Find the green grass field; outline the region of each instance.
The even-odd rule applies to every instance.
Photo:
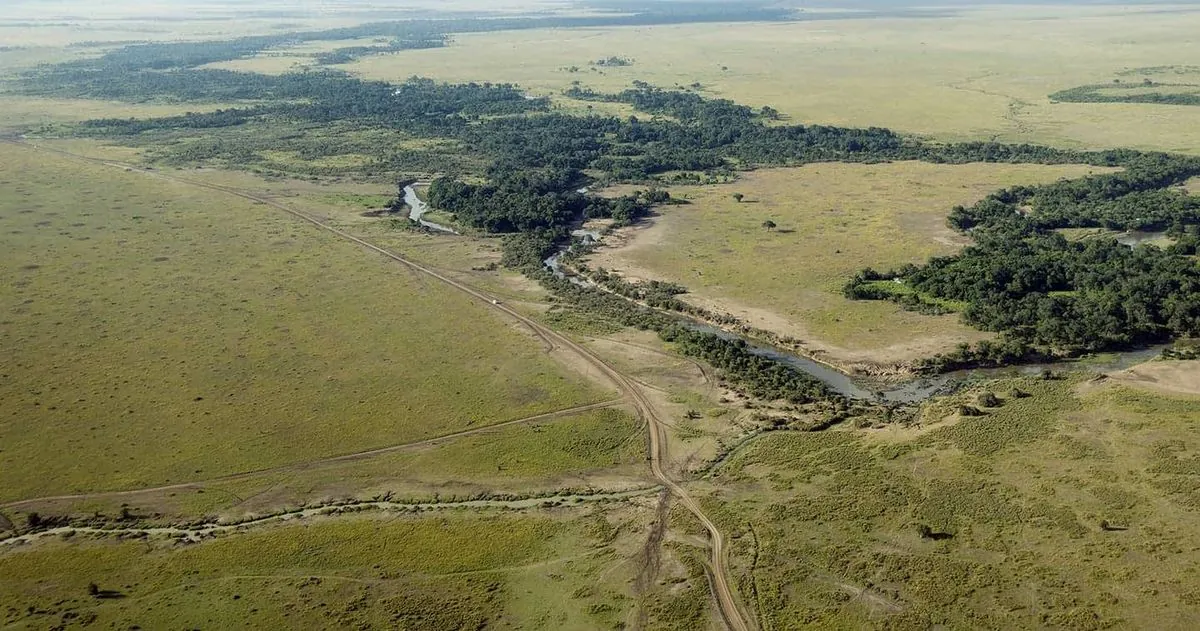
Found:
[[[259,627],[306,629],[318,627],[381,627],[407,629],[518,628],[609,628],[630,605],[622,583],[626,575],[621,566],[631,533],[622,527],[641,520],[634,511],[609,521],[602,515],[574,509],[559,515],[481,515],[453,511],[420,517],[392,514],[366,515],[342,520],[273,527],[181,547],[164,540],[50,542],[1,556],[0,619],[9,629],[34,629],[58,625],[157,628],[214,628]],[[109,598],[88,596],[89,582],[109,593]]]
[[[212,481],[158,492],[53,500],[28,504],[0,513],[15,524],[23,524],[31,511],[44,515],[119,515],[123,507],[147,518],[147,523],[160,525],[187,522],[202,516],[232,521],[329,500],[387,498],[406,502],[455,501],[485,497],[515,497],[540,496],[567,490],[586,492],[594,489],[623,490],[653,486],[654,480],[645,469],[644,436],[636,419],[619,409],[602,409],[493,429],[432,444],[407,447],[345,459],[306,462],[231,480]]]
[[[768,435],[745,448],[718,472],[723,520],[734,533],[744,593],[753,594],[765,628],[927,628],[931,625],[1017,629],[1072,628],[1191,628],[1199,624],[1195,511],[1198,505],[1195,431],[1200,420],[1195,396],[1165,395],[1120,385],[1022,379],[979,386],[998,393],[1004,406],[986,410],[988,416],[958,419],[953,399],[928,408],[919,426],[849,432]],[[920,524],[949,537],[922,540],[916,529]],[[1019,400],[1007,393],[1015,386],[1030,396]],[[976,390],[959,395],[958,401],[974,403]]]
[[[840,290],[849,277],[866,266],[882,270],[956,251],[967,241],[947,226],[944,219],[953,205],[970,203],[999,188],[1086,174],[1090,167],[978,164],[953,166],[910,162],[879,165],[819,164],[793,169],[767,169],[751,172],[730,184],[671,188],[672,194],[692,203],[662,208],[650,227],[636,227],[625,231],[627,243],[615,249],[601,249],[588,264],[682,284],[693,292],[687,298],[733,314],[758,327],[790,335],[845,361],[897,362],[927,355],[981,336],[960,323],[955,315],[933,317],[907,312],[888,302],[846,300]],[[765,219],[779,226],[770,232],[762,227]],[[740,192],[746,196],[740,204],[732,196]]]
[[[670,436],[662,466],[697,499],[725,536],[738,595],[761,631],[809,628],[1187,629],[1200,627],[1199,405],[1195,362],[1157,362],[1092,381],[1077,375],[982,382],[924,404],[909,421],[869,426],[855,419],[820,433],[775,432],[748,439],[709,475],[689,476],[764,422],[758,402],[735,399],[710,368],[675,355],[652,333],[624,330],[550,301],[537,283],[499,264],[499,239],[473,233],[458,237],[412,232],[403,219],[363,216],[393,199],[397,178],[484,172],[453,142],[411,138],[404,130],[275,120],[260,125],[143,135],[124,146],[55,137],[85,118],[161,116],[228,106],[33,99],[4,91],[15,71],[100,53],[119,40],[201,39],[347,25],[378,17],[370,6],[334,0],[320,19],[268,0],[248,15],[231,0],[210,3],[192,20],[155,20],[161,5],[88,7],[72,0],[51,11],[87,15],[40,27],[19,24],[35,10],[0,6],[0,45],[0,86],[0,132],[50,136],[42,143],[103,160],[153,165],[162,178],[0,143],[0,489],[0,504],[56,494],[85,493],[0,510],[0,539],[27,529],[31,511],[140,528],[204,519],[235,519],[343,499],[442,502],[491,497],[488,507],[352,512],[265,524],[187,544],[161,535],[100,538],[83,533],[0,547],[0,628],[97,628],[704,629],[722,626],[710,593],[708,534],[680,501],[660,502],[647,461],[645,425],[628,404],[574,410],[618,396],[580,357],[554,350],[488,305],[267,206],[177,181],[178,175],[271,198],[473,286],[578,340],[638,386]],[[939,140],[993,139],[1075,147],[1128,147],[1200,153],[1200,108],[1139,104],[1052,103],[1048,95],[1071,86],[1125,82],[1200,83],[1191,48],[1200,12],[1189,7],[1003,7],[965,9],[959,16],[455,34],[450,47],[368,57],[342,68],[374,79],[516,82],[567,112],[633,115],[631,107],[562,98],[570,84],[617,92],[639,79],[665,88],[698,84],[703,95],[780,109],[788,122],[878,126]],[[823,164],[746,172],[727,184],[672,187],[689,205],[667,206],[647,225],[619,231],[588,262],[637,277],[676,281],[692,290],[687,299],[792,337],[840,365],[897,364],[985,337],[952,316],[924,317],[883,301],[847,301],[839,289],[861,267],[884,269],[953,252],[968,242],[944,223],[948,210],[1003,187],[1085,175],[1084,166],[905,164]],[[318,53],[365,40],[283,47],[213,67],[272,73],[308,67]],[[504,500],[641,489],[626,500]],[[481,8],[481,0],[420,1],[426,9]],[[587,62],[615,54],[635,60],[629,67],[594,67]],[[147,493],[93,494],[183,483]],[[983,391],[998,394],[1001,406],[983,406]]]
[[[7,361],[0,388],[6,418],[0,428],[0,495],[5,501],[58,493],[129,488],[196,480],[416,440],[612,397],[546,356],[535,339],[475,301],[271,210],[222,195],[136,174],[6,146],[0,149],[0,238],[3,242],[4,319],[0,340]]]
[[[640,80],[664,87],[700,83],[707,93],[755,106],[771,105],[798,122],[881,127],[944,139],[996,139],[1077,147],[1127,147],[1200,153],[1200,133],[1195,108],[1154,105],[1051,103],[1047,95],[1072,86],[1108,82],[1131,69],[1196,63],[1184,53],[1200,23],[1200,12],[1187,8],[1160,11],[1153,7],[1003,7],[970,8],[951,18],[821,20],[780,24],[724,24],[466,34],[456,37],[452,47],[361,59],[346,68],[372,78],[400,80],[415,74],[456,81],[511,81],[542,94],[557,94],[577,80],[592,88],[613,91]],[[611,55],[633,58],[633,66],[592,70],[586,62]],[[573,64],[583,69],[575,74],[562,69]]]

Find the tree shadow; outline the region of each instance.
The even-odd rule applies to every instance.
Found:
[[[918,535],[923,539],[927,539],[935,541],[941,541],[951,539],[955,536],[951,533],[934,531],[928,526],[922,524],[917,527]]]
[[[116,590],[103,589],[98,591],[94,594],[94,598],[107,600],[112,599],[123,599],[127,597],[125,594]]]

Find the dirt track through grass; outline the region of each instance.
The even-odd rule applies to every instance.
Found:
[[[741,610],[742,606],[729,580],[724,536],[699,505],[664,469],[664,462],[669,458],[666,432],[663,421],[654,406],[635,381],[624,375],[587,348],[525,316],[481,291],[335,227],[329,225],[316,218],[272,200],[248,194],[236,189],[142,169],[129,165],[81,157],[58,150],[8,140],[8,142],[91,162],[98,162],[114,168],[125,169],[172,181],[221,192],[277,209],[320,229],[334,234],[442,282],[509,316],[524,325],[550,346],[565,348],[598,369],[631,399],[648,428],[650,440],[650,464],[652,473],[703,525],[709,535],[714,595],[725,625],[734,631],[748,631],[749,627]]]
[[[460,438],[491,432],[507,427],[564,417],[589,411],[608,408],[621,404],[625,399],[615,400],[575,407],[450,434],[434,438],[288,465],[242,472],[218,478],[154,487],[148,487],[125,491],[102,492],[29,498],[0,505],[0,509],[17,509],[52,502],[109,498],[124,498],[176,490],[195,489],[217,483],[235,481],[273,473],[297,472],[323,465],[362,460],[399,451],[434,445]]]
[[[7,362],[0,384],[5,419],[0,425],[0,503],[39,496],[157,487],[306,462],[424,440],[610,399],[613,393],[547,355],[538,340],[485,305],[425,280],[420,281],[265,209],[230,199],[223,190],[206,193],[189,184],[99,166],[99,161],[68,162],[54,155],[5,144],[0,169],[0,237],[5,285],[0,345]]]

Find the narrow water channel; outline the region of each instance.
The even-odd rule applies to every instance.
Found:
[[[451,234],[458,234],[456,231],[449,227],[423,219],[423,217],[429,210],[428,204],[420,199],[412,185],[409,185],[404,187],[404,199],[405,203],[410,209],[409,219],[424,227],[434,230]]]
[[[1158,345],[1137,350],[1115,353],[1106,353],[1084,361],[1077,360],[996,368],[965,369],[926,377],[920,377],[898,384],[891,384],[874,388],[864,379],[854,377],[806,357],[748,340],[736,334],[701,323],[685,321],[688,327],[698,331],[714,334],[724,339],[744,341],[751,353],[783,363],[820,381],[832,390],[851,399],[881,401],[891,403],[915,403],[949,390],[959,383],[974,380],[1038,375],[1047,370],[1058,371],[1081,370],[1099,373],[1125,369],[1158,357],[1167,345]]]
[[[785,364],[824,383],[828,388],[850,399],[879,401],[889,403],[915,403],[951,390],[958,384],[971,380],[1038,375],[1048,369],[1054,371],[1084,370],[1098,373],[1121,370],[1157,357],[1167,345],[1159,345],[1137,350],[1115,353],[1107,353],[1085,361],[1068,361],[997,368],[959,370],[927,377],[918,377],[902,383],[881,385],[872,383],[867,379],[851,376],[832,367],[804,356],[747,339],[729,331],[672,314],[683,324],[693,330],[714,335],[727,340],[741,340],[751,353]],[[559,278],[566,278],[578,286],[594,286],[591,281],[572,275],[568,276],[562,269],[559,260],[572,246],[567,244],[544,261],[545,266]],[[601,236],[593,231],[575,230],[571,234],[585,243],[601,240]],[[1159,237],[1163,233],[1139,233],[1133,237],[1138,242]]]

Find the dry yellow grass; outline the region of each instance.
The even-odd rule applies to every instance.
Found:
[[[188,112],[205,112],[232,106],[228,104],[137,104],[110,101],[39,98],[0,94],[0,129],[11,128],[31,128],[58,123],[68,123],[100,118],[146,118],[179,115]]]
[[[1111,81],[1115,73],[1131,68],[1195,63],[1186,53],[1200,25],[1200,12],[1182,7],[1171,12],[1123,8],[1008,7],[967,11],[955,18],[830,20],[777,24],[678,25],[658,27],[530,31],[458,35],[450,48],[363,59],[347,67],[370,78],[400,80],[416,74],[454,81],[514,81],[538,93],[557,93],[576,80],[600,90],[619,90],[637,79],[665,87],[701,82],[709,93],[755,106],[772,105],[798,121],[859,126],[876,125],[944,139],[993,138],[1079,147],[1127,146],[1200,153],[1200,107],[1124,104],[1050,104],[1048,94],[1075,85]],[[618,54],[636,59],[634,66],[591,71],[587,61]],[[561,70],[574,64],[583,70],[575,74]]]
[[[880,165],[818,164],[792,169],[768,169],[752,172],[730,184],[672,189],[672,195],[688,198],[692,204],[663,208],[651,226],[626,229],[627,246],[602,250],[591,258],[591,264],[628,272],[632,276],[677,281],[693,291],[692,299],[739,316],[754,325],[799,337],[813,348],[826,350],[839,359],[889,362],[913,359],[981,335],[959,323],[957,316],[930,317],[908,312],[891,303],[846,300],[839,291],[849,276],[866,266],[884,269],[956,251],[965,240],[945,225],[946,214],[953,205],[970,203],[999,188],[1020,183],[1030,184],[1086,174],[1090,167],[980,164],[946,165],[906,162]],[[779,225],[776,231],[766,232],[761,224],[768,219]],[[741,204],[732,197],[737,191],[747,196]]]
[[[1113,379],[1122,384],[1171,394],[1200,396],[1200,361],[1167,361],[1149,362],[1111,375]]]

